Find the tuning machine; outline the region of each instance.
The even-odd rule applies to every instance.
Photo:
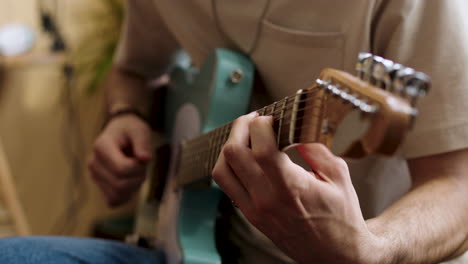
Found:
[[[390,60],[382,58],[383,57],[373,55],[370,53],[365,52],[361,52],[358,56],[356,67],[358,77],[363,80],[379,87],[387,90],[391,89],[393,76],[395,71],[400,69],[401,64],[396,64]]]
[[[421,72],[418,72],[413,69],[394,62],[390,60],[365,52],[361,52],[358,56],[356,67],[358,77],[363,80],[398,95],[399,96],[408,100],[413,105],[415,105],[418,98],[426,94],[430,86],[430,78],[425,74]]]
[[[374,60],[373,59],[373,55],[370,53],[362,52],[360,53],[359,53],[357,62],[356,67],[358,77],[363,80],[368,81],[370,80],[371,75],[371,71],[373,64]]]
[[[418,98],[423,96],[427,93],[430,88],[430,77],[422,72],[418,72],[411,68],[406,67],[401,69],[397,71],[393,80],[393,86],[395,91],[401,94],[401,96],[409,100],[412,105],[415,105]]]
[[[381,88],[386,90],[390,90],[392,85],[392,75],[399,66],[393,62],[387,59],[378,56],[374,56],[372,71],[371,73],[372,77],[371,83]]]

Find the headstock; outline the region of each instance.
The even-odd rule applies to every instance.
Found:
[[[358,58],[357,67],[358,77],[341,71],[330,69],[323,70],[313,89],[318,90],[319,95],[322,99],[320,118],[321,127],[318,140],[330,147],[337,128],[346,115],[354,110],[360,111],[362,119],[369,121],[370,125],[364,136],[352,144],[341,156],[350,157],[361,157],[368,154],[375,153],[390,155],[394,153],[403,140],[406,133],[411,127],[417,112],[415,107],[417,99],[428,92],[430,79],[425,74],[383,58],[366,53],[361,53]],[[304,111],[304,118],[313,114]]]

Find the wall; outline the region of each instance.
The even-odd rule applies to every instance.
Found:
[[[37,31],[37,42],[33,51],[28,55],[36,58],[27,57],[18,63],[6,63],[6,79],[0,95],[0,138],[3,142],[19,194],[20,199],[25,209],[28,221],[34,234],[60,234],[87,235],[93,222],[97,219],[129,211],[133,208],[133,203],[119,210],[110,210],[106,208],[100,193],[91,182],[83,164],[79,164],[77,171],[81,171],[74,180],[69,156],[71,147],[74,152],[82,147],[83,153],[89,153],[90,146],[99,129],[101,106],[101,94],[99,90],[91,95],[84,93],[85,88],[81,79],[67,97],[62,72],[62,59],[52,57],[49,51],[50,38],[40,33],[38,22],[37,3],[31,0],[0,0],[0,26],[12,21],[24,23],[32,26]],[[101,8],[100,1],[86,0],[59,0],[59,12],[58,17],[65,34],[73,49],[84,35],[83,31],[91,26],[89,20],[84,20],[91,11]],[[70,99],[73,103],[78,117],[78,122],[70,120]],[[75,194],[79,194],[78,201],[74,207],[69,206]],[[77,139],[76,127],[81,127],[82,132],[81,139]],[[73,213],[71,218],[64,218],[67,208]],[[79,155],[82,160],[86,160],[87,154]]]

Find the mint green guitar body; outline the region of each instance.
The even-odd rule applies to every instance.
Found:
[[[165,99],[165,134],[170,136],[166,138],[175,148],[186,138],[174,135],[188,133],[184,126],[192,120],[180,120],[180,115],[195,115],[197,126],[198,134],[203,134],[233,120],[248,110],[254,75],[254,67],[251,61],[246,57],[237,53],[223,49],[217,49],[212,52],[199,70],[190,67],[187,63],[178,65],[171,74],[171,86]],[[175,168],[169,178],[164,195],[172,195],[169,193],[178,193],[176,198],[163,198],[162,203],[172,199],[178,203],[179,208],[173,209],[165,208],[159,212],[159,217],[169,217],[156,235],[172,236],[176,234],[177,238],[163,238],[162,244],[168,258],[168,263],[176,263],[193,264],[222,263],[216,248],[215,235],[215,224],[218,213],[218,204],[222,194],[221,190],[213,183],[211,187],[201,188],[194,188],[186,187],[173,190],[176,183],[172,184],[179,168]],[[172,233],[166,230],[171,224],[177,229]],[[166,245],[176,242],[178,246]],[[174,131],[182,126],[181,132]],[[178,247],[181,252],[173,252]],[[180,109],[192,109],[188,112]],[[169,219],[173,216],[177,216],[177,219]]]

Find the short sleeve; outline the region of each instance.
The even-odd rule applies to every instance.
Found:
[[[158,76],[165,72],[170,64],[174,55],[178,49],[178,45],[162,20],[157,10],[152,1],[148,0],[128,0],[126,4],[126,13],[123,28],[114,61],[117,66],[129,71],[149,78]]]
[[[468,1],[462,0],[388,0],[383,2],[374,22],[373,41],[373,52],[382,56],[426,73],[432,78],[432,87],[428,95],[420,99],[418,103],[419,114],[413,129],[408,135],[402,147],[402,153],[407,158],[411,158],[458,150],[468,147],[468,74],[466,73],[468,65],[468,17],[465,12],[468,8]]]

